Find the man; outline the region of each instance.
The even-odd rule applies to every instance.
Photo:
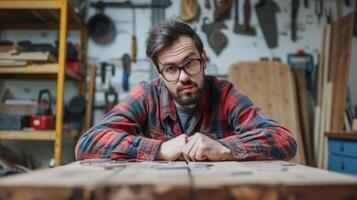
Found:
[[[297,146],[292,134],[285,128],[272,119],[263,110],[256,106],[243,94],[227,81],[222,81],[210,76],[205,76],[206,62],[206,54],[199,36],[188,25],[176,20],[169,20],[150,31],[145,53],[154,63],[159,74],[159,78],[151,81],[142,83],[132,90],[124,100],[117,105],[97,124],[81,136],[76,148],[76,159],[100,158],[150,160],[188,160],[197,161],[208,160],[212,161],[231,160],[266,160],[279,159],[288,160],[295,156]]]

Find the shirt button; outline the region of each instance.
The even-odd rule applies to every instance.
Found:
[[[234,149],[236,150],[235,154],[238,158],[243,159],[247,157],[247,150],[244,148],[238,148]]]

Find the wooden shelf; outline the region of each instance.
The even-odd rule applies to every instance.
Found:
[[[30,130],[0,130],[0,139],[13,140],[46,140],[51,141],[55,140],[55,130],[42,131]]]
[[[56,130],[46,131],[16,131],[6,130],[0,131],[0,139],[19,140],[41,140],[54,142],[54,155],[56,167],[61,164],[62,148],[62,141],[63,137],[69,137],[76,138],[71,134],[67,135],[63,127],[64,103],[63,101],[64,97],[65,83],[66,79],[77,80],[84,93],[85,83],[85,78],[76,74],[70,69],[65,67],[66,59],[66,50],[67,33],[68,29],[74,27],[80,31],[81,35],[81,42],[80,47],[83,53],[83,58],[80,62],[86,67],[85,58],[87,54],[87,42],[88,36],[86,28],[82,18],[74,12],[74,8],[70,5],[69,0],[0,0],[0,29],[53,29],[58,30],[58,63],[40,64],[34,64],[23,67],[0,67],[0,79],[7,79],[44,80],[53,80],[57,82],[56,109]]]
[[[15,78],[19,77],[16,75],[25,75],[23,74],[30,75],[57,75],[58,71],[58,64],[56,63],[48,63],[44,64],[34,64],[23,67],[0,67],[0,75],[5,78]],[[66,77],[73,80],[78,80],[78,81],[82,80],[82,77],[76,74],[70,69],[66,68],[65,71]],[[57,76],[53,76],[54,79]],[[23,77],[21,78],[25,78],[27,77]]]
[[[0,5],[0,9],[2,10],[0,14],[0,25],[2,29],[59,29],[59,19],[60,17],[59,10],[61,7],[62,2],[53,0],[39,0],[35,1],[31,0],[1,0]],[[68,6],[68,28],[73,29],[79,29],[84,27],[84,22],[75,12],[72,6]]]

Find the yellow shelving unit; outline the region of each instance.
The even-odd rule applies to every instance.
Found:
[[[65,67],[66,59],[66,34],[68,29],[76,29],[81,31],[81,42],[82,56],[81,61],[86,67],[87,33],[83,22],[75,13],[73,9],[69,6],[68,0],[0,0],[0,29],[58,29],[59,35],[58,63],[40,64],[34,64],[23,67],[0,67],[0,78],[23,78],[55,79],[57,83],[56,126],[56,130],[43,131],[25,130],[16,131],[10,130],[0,130],[0,140],[26,140],[49,141],[54,141],[54,155],[56,167],[61,164],[62,141],[63,133],[63,122],[62,124],[63,115],[64,83],[66,79],[80,81],[80,93],[85,91],[85,80]]]

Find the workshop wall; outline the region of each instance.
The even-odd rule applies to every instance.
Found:
[[[309,1],[309,8],[304,8],[302,0],[298,13],[297,21],[298,25],[297,36],[297,42],[291,41],[291,16],[291,1],[281,0],[275,1],[281,10],[276,15],[278,30],[278,46],[273,49],[269,49],[265,41],[254,10],[254,6],[259,0],[251,0],[251,5],[253,10],[250,23],[256,30],[257,34],[255,37],[240,35],[233,33],[234,21],[234,8],[232,6],[231,19],[224,21],[228,29],[221,29],[228,39],[228,44],[218,57],[208,44],[206,35],[201,29],[203,18],[208,17],[211,21],[213,18],[213,1],[211,1],[211,10],[204,7],[205,0],[198,0],[201,9],[201,13],[198,21],[189,24],[197,30],[204,43],[205,49],[210,60],[207,72],[213,74],[226,75],[231,64],[240,61],[250,61],[259,60],[262,56],[271,59],[275,57],[281,58],[283,62],[287,62],[287,54],[296,52],[299,48],[311,54],[315,57],[315,61],[322,44],[322,33],[323,29],[326,24],[326,18],[324,14],[319,21],[315,13],[315,1]],[[117,35],[114,41],[108,45],[99,45],[90,40],[88,53],[90,62],[97,63],[104,61],[113,62],[117,67],[117,72],[114,78],[111,79],[111,84],[115,87],[119,94],[119,99],[121,99],[127,94],[123,89],[121,85],[122,79],[122,70],[121,57],[126,53],[130,53],[131,37],[133,32],[132,21],[132,10],[128,9],[106,8],[104,12],[113,19],[117,27]],[[138,82],[152,78],[148,72],[152,69],[152,65],[145,58],[145,43],[151,24],[151,11],[148,9],[136,9],[136,26],[139,62],[131,64],[132,72],[130,79],[130,88],[133,88]],[[105,91],[110,82],[101,85],[99,77],[97,80],[97,87],[96,104],[99,106],[104,104],[104,96],[101,91]],[[166,17],[174,17],[179,15],[181,1],[171,1],[172,5],[166,9]],[[331,8],[332,14],[332,18],[336,20],[336,5],[335,1],[328,1],[324,1],[324,8]],[[354,7],[348,7],[342,6],[343,15],[352,12]],[[240,1],[240,10],[239,23],[243,24],[243,14],[241,11],[244,1]],[[88,9],[89,17],[97,12],[93,8]],[[133,3],[147,3],[151,1],[138,0]],[[357,94],[353,94],[353,102],[357,103]],[[357,80],[350,83],[357,84]],[[102,114],[98,113],[96,118]],[[357,60],[353,62],[357,64]]]

